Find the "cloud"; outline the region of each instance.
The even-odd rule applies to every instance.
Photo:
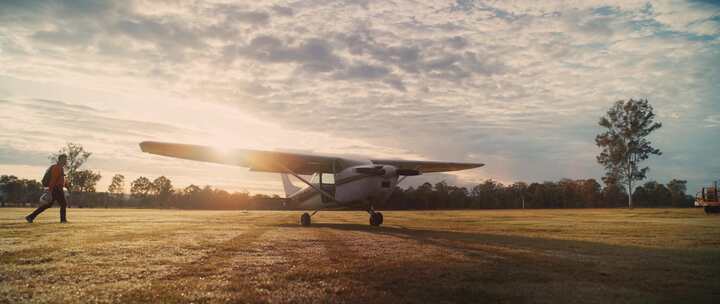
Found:
[[[705,126],[709,128],[712,128],[720,126],[720,115],[716,114],[717,115],[711,115],[707,117],[703,120],[706,124]]]
[[[382,66],[368,64],[366,63],[361,63],[350,66],[345,70],[340,73],[337,73],[334,77],[338,79],[376,79],[381,78],[389,74],[390,70]]]
[[[25,151],[16,149],[12,147],[6,146],[0,146],[0,164],[20,165],[39,166],[43,166],[48,164],[48,158],[49,154],[45,154],[41,152],[31,151]],[[7,174],[10,172],[4,172],[1,174]]]
[[[667,1],[665,2],[653,3],[650,8],[652,10],[655,20],[674,31],[684,32],[701,35],[718,35],[720,32],[720,20],[716,19],[720,15],[720,10],[717,5],[709,2],[696,1],[690,2],[683,2]]]
[[[292,8],[284,6],[277,5],[273,5],[272,8],[273,11],[279,15],[286,16],[292,16],[294,15],[294,11]]]
[[[224,15],[226,19],[225,20],[226,23],[232,23],[236,22],[253,24],[258,25],[263,25],[268,24],[270,20],[270,16],[267,12],[261,11],[249,11],[237,8],[237,7],[220,6],[217,8],[217,12]]]
[[[175,61],[184,59],[184,54],[187,49],[203,49],[206,45],[204,41],[200,36],[198,32],[188,27],[184,23],[168,20],[164,20],[141,16],[134,16],[133,18],[121,19],[109,25],[107,30],[112,33],[123,36],[140,43],[148,43],[153,45],[163,53],[162,58]]]
[[[468,46],[469,42],[468,44],[468,40],[460,36],[453,36],[455,37],[447,38],[446,43],[451,47],[457,49],[462,49]]]
[[[273,63],[295,63],[300,64],[302,70],[310,72],[327,72],[344,66],[344,60],[334,53],[333,48],[329,42],[319,38],[309,38],[292,45],[281,39],[267,35],[261,35],[254,38],[246,45],[237,48],[237,55],[262,62]]]
[[[44,42],[57,45],[68,46],[84,45],[89,43],[93,38],[94,36],[92,32],[70,31],[63,29],[58,30],[50,31],[38,31],[32,35],[33,39]]]
[[[614,100],[647,96],[666,125],[653,141],[668,152],[650,165],[674,164],[675,172],[658,168],[653,178],[664,179],[676,175],[696,176],[691,183],[711,177],[698,174],[705,151],[695,148],[702,145],[718,148],[716,143],[707,143],[704,132],[717,126],[717,104],[720,49],[718,26],[718,5],[706,2],[649,2],[631,1],[534,2],[458,1],[450,3],[390,1],[327,4],[313,2],[220,4],[200,1],[147,2],[19,1],[0,3],[0,63],[6,76],[42,83],[59,83],[71,87],[142,96],[149,105],[159,102],[151,97],[159,91],[179,106],[192,105],[197,108],[220,105],[275,124],[284,129],[328,136],[313,144],[341,152],[354,151],[330,143],[356,139],[364,143],[362,152],[400,153],[427,158],[486,162],[488,166],[458,180],[475,180],[490,177],[506,181],[525,179],[532,181],[570,177],[600,176],[593,139],[598,118]],[[97,106],[91,110],[78,108],[78,98],[44,98],[66,103],[46,104],[34,98],[37,92],[0,83],[0,88],[21,94],[1,105],[33,118],[30,128],[11,127],[11,131],[38,140],[47,140],[46,129],[53,125],[67,126],[67,133],[111,146],[110,137],[131,140],[140,136],[180,136],[227,129],[238,130],[211,120],[175,112],[185,123],[169,123],[124,116]],[[681,162],[669,156],[688,154],[698,161]],[[89,123],[99,125],[86,133],[77,131]],[[283,138],[288,144],[301,145],[306,141]],[[31,143],[15,139],[13,147],[23,147]],[[270,136],[252,137],[258,142]]]
[[[391,77],[384,79],[384,82],[391,86],[393,88],[399,91],[405,92],[408,90],[407,89],[401,79],[392,77]]]
[[[117,3],[100,1],[84,0],[34,1],[12,1],[4,1],[2,4],[3,9],[0,13],[4,20],[12,22],[36,22],[39,18],[48,17],[62,17],[67,19],[78,18],[84,18],[90,16],[100,16],[110,11],[119,6]]]
[[[189,129],[161,123],[112,117],[113,113],[101,111],[95,108],[84,105],[46,99],[29,99],[25,100],[4,100],[6,107],[14,114],[3,117],[5,132],[0,137],[0,141],[7,145],[25,147],[38,147],[43,149],[64,144],[70,138],[79,142],[88,141],[110,146],[116,144],[128,146],[135,150],[137,142],[143,138],[171,137],[175,134],[185,134],[195,132]],[[22,122],[32,122],[29,126]]]
[[[53,111],[73,111],[65,114],[73,114],[83,112],[95,113],[99,111],[92,107],[84,105],[78,104],[73,104],[57,100],[44,99],[40,98],[36,98],[29,101],[34,108],[42,108],[47,109]],[[11,102],[10,100],[6,102]]]
[[[361,55],[368,54],[374,59],[387,64],[394,64],[402,68],[413,70],[412,65],[418,61],[420,57],[420,48],[416,46],[393,46],[380,42],[376,42],[372,35],[372,31],[364,26],[359,28],[353,29],[355,32],[350,34],[340,33],[336,34],[336,39],[347,47],[349,52],[354,55]]]

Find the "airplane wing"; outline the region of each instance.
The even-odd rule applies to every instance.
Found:
[[[298,174],[306,175],[310,175],[316,172],[333,172],[333,167],[337,164],[339,159],[335,157],[282,152],[239,149],[226,150],[226,151],[206,146],[145,141],[139,144],[142,152],[172,157],[191,160],[247,167],[252,171],[288,173],[288,169]]]
[[[428,161],[397,160],[392,160],[372,159],[372,163],[380,165],[391,165],[401,169],[406,169],[417,170],[422,173],[443,172],[463,170],[485,166],[483,163],[470,163],[450,162]]]
[[[335,169],[341,169],[348,160],[337,157],[284,152],[240,149],[222,150],[207,146],[158,142],[146,141],[139,144],[142,152],[172,157],[191,160],[247,167],[252,171],[290,173],[288,169],[297,174],[310,175],[316,172],[335,172]],[[469,169],[483,166],[483,163],[469,163],[401,160],[387,160],[377,159],[371,161],[375,164],[392,165],[399,168],[417,170],[423,173],[455,171]]]

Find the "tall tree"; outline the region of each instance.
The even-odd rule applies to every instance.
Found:
[[[517,204],[514,206],[525,209],[525,202],[527,195],[528,187],[527,183],[523,182],[515,182],[514,184],[510,185],[507,189],[512,192],[512,196],[517,198]]]
[[[86,151],[82,145],[73,143],[66,143],[68,144],[56,153],[51,154],[49,158],[53,163],[57,162],[59,155],[63,154],[67,154],[67,162],[64,169],[69,183],[70,183],[70,191],[79,191],[77,184],[78,173],[81,167],[93,153]]]
[[[601,185],[594,179],[583,180],[579,181],[580,185],[582,200],[584,204],[583,207],[598,207],[598,202],[600,199],[601,189]]]
[[[671,194],[672,205],[676,207],[686,207],[684,205],[686,200],[687,182],[688,181],[684,180],[673,179],[666,185]]]
[[[97,183],[102,177],[100,173],[96,173],[89,170],[81,170],[75,172],[75,176],[73,184],[73,188],[77,191],[82,192],[95,192]]]
[[[418,202],[422,207],[420,208],[427,209],[431,209],[431,202],[430,197],[433,191],[433,189],[432,185],[428,182],[424,182],[422,185],[418,186],[417,190],[415,192],[417,196],[418,200]]]
[[[35,180],[23,179],[21,181],[23,185],[23,202],[37,202],[43,192],[44,188],[41,183]]]
[[[22,185],[20,181],[16,176],[12,175],[2,175],[0,178],[0,190],[3,196],[0,200],[2,202],[1,206],[5,207],[5,202],[15,202],[18,198],[22,189]]]
[[[0,193],[3,197],[0,197],[0,206],[4,207],[6,202],[13,203],[24,203],[37,201],[41,194],[43,189],[41,184],[35,180],[20,179],[12,175],[2,175],[0,178]]]
[[[182,190],[183,194],[191,196],[194,195],[200,191],[201,191],[201,188],[193,184],[191,184]]]
[[[167,203],[173,192],[173,188],[170,180],[164,176],[160,176],[153,181],[153,189],[157,196],[158,202],[162,204],[163,203]]]
[[[628,196],[628,207],[633,208],[632,195],[634,182],[643,180],[650,168],[639,166],[642,161],[646,160],[652,155],[661,155],[660,150],[653,147],[647,137],[654,131],[660,128],[662,124],[655,121],[655,115],[652,107],[646,99],[635,100],[631,99],[627,101],[620,100],[616,102],[599,121],[599,125],[604,128],[604,132],[597,135],[595,140],[597,145],[603,149],[597,157],[597,161],[606,168],[606,177],[618,181],[627,186]]]
[[[447,208],[449,193],[448,184],[444,181],[439,182],[434,185],[434,190],[431,196],[433,199],[432,201],[435,209],[443,209]]]
[[[655,181],[648,181],[643,186],[637,187],[635,192],[633,195],[636,202],[640,204],[637,205],[643,204],[650,207],[667,206],[671,205],[672,201],[672,194],[664,185],[659,183]]]
[[[131,195],[134,197],[143,199],[147,197],[153,190],[153,185],[151,181],[146,177],[140,176],[135,180],[131,182]]]
[[[124,182],[125,178],[124,175],[120,174],[115,174],[112,179],[111,183],[108,187],[108,193],[109,193],[119,198],[122,194],[124,192],[125,186]]]

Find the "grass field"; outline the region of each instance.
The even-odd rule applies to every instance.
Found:
[[[707,216],[697,209],[451,211],[431,212],[385,212],[384,227],[369,227],[367,215],[361,212],[319,212],[308,229],[297,225],[300,212],[135,210],[111,209],[68,209],[69,224],[58,224],[58,208],[49,209],[31,225],[21,219],[30,209],[0,209],[0,303],[51,302],[350,302],[404,303],[485,302],[532,302],[547,303],[570,302],[598,303],[637,302],[720,303],[720,216]]]

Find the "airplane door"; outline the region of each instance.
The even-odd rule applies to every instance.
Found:
[[[321,189],[334,196],[335,196],[336,190],[334,176],[334,174],[330,173],[321,173],[320,176],[320,185]],[[331,199],[323,195],[321,195],[322,203],[327,204],[327,203],[331,203],[333,201]]]

